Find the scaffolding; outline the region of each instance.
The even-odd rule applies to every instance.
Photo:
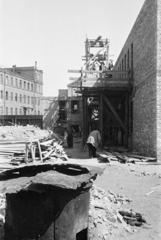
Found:
[[[104,39],[100,36],[95,39],[86,39],[85,44],[85,55],[82,59],[84,63],[83,67],[79,70],[68,70],[69,73],[79,73],[81,77],[75,78],[69,78],[73,81],[68,85],[69,88],[73,88],[82,94],[83,112],[83,142],[85,143],[88,135],[91,130],[94,123],[100,129],[103,141],[103,145],[108,145],[129,146],[130,139],[131,135],[132,115],[132,102],[131,98],[132,82],[130,76],[130,71],[118,71],[113,65],[113,63],[109,56],[109,39]]]

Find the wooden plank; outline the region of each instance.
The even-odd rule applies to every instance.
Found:
[[[103,95],[103,99],[108,107],[111,111],[117,121],[121,127],[125,132],[127,131],[126,127],[121,119],[117,113],[115,109],[109,100],[105,95]]]
[[[41,150],[40,143],[41,142],[37,141],[39,152],[41,163],[43,161],[42,154]]]
[[[100,95],[100,102],[99,103],[100,107],[99,105],[100,113],[100,124],[101,138],[102,139],[101,144],[101,148],[103,143],[103,137],[104,135],[103,132],[104,134],[103,129],[103,97],[101,93]]]

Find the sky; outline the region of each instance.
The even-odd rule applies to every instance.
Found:
[[[110,57],[116,60],[125,42],[132,27],[145,0],[0,0],[0,67],[11,67],[12,65],[21,66],[33,66],[36,60],[38,68],[43,70],[43,82],[44,80],[43,92],[44,96],[57,96],[59,89],[66,88],[68,83],[70,83],[69,77],[76,77],[68,73],[68,69],[79,69],[83,66],[82,57],[85,53],[85,49],[84,44],[86,37],[91,38],[96,38],[101,35],[104,38],[108,38],[110,42]]]

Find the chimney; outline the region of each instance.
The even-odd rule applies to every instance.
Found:
[[[12,70],[14,73],[16,69],[16,65],[12,65]]]
[[[35,61],[35,69],[37,69],[37,61]]]

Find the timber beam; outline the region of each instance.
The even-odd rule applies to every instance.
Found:
[[[119,123],[120,127],[125,131],[123,132],[127,132],[127,129],[125,125],[116,111],[114,107],[109,100],[105,95],[103,95],[103,99],[107,106],[110,110],[118,123]]]

